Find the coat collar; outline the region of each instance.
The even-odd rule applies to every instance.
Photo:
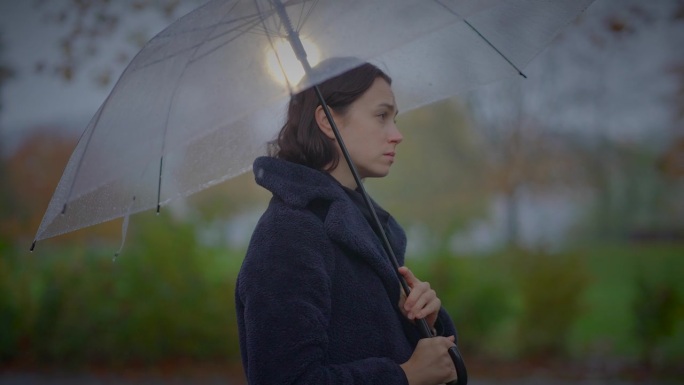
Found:
[[[301,165],[270,157],[261,157],[256,159],[253,169],[257,184],[267,189],[289,206],[296,208],[305,208],[315,200],[323,200],[330,203],[324,224],[326,232],[331,240],[348,250],[356,257],[360,258],[370,265],[381,278],[391,298],[399,298],[400,287],[393,267],[385,253],[382,244],[359,209],[351,200],[340,184],[324,172]],[[390,217],[388,228],[390,232],[389,237],[394,251],[401,265],[406,245],[406,240],[404,232],[394,219]]]

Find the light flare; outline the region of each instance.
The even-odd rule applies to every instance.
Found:
[[[268,50],[266,54],[266,62],[268,72],[275,81],[285,86],[289,83],[293,86],[299,83],[305,73],[302,65],[297,58],[292,48],[286,39],[279,39],[273,45],[273,49]],[[320,52],[317,46],[306,38],[302,38],[302,44],[307,54],[307,59],[312,67],[316,65],[320,60]]]

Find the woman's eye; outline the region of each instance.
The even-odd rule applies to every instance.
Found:
[[[380,113],[382,114],[378,114],[377,116],[384,120],[387,116],[387,113]]]

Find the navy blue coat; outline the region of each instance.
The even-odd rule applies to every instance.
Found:
[[[274,193],[254,232],[236,284],[236,305],[243,367],[251,385],[300,384],[408,384],[400,365],[409,359],[419,338],[416,327],[403,317],[398,309],[400,286],[393,268],[365,217],[343,189],[332,177],[320,171],[274,158],[264,157],[256,159],[253,168],[257,183]],[[400,226],[390,217],[386,226],[399,262],[403,265],[406,237]],[[437,324],[441,335],[455,335],[454,325],[443,309]],[[322,207],[327,206],[327,215],[312,207]]]

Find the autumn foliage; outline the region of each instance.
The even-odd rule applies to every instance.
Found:
[[[31,135],[14,151],[6,159],[1,159],[3,171],[0,175],[2,194],[0,194],[0,230],[3,236],[17,242],[25,242],[28,248],[57,185],[76,143],[75,139],[46,128],[37,130]],[[58,237],[61,240],[79,241],[94,237],[110,237],[119,236],[120,228],[119,224],[115,221],[104,225],[98,226],[87,232],[77,232]]]

